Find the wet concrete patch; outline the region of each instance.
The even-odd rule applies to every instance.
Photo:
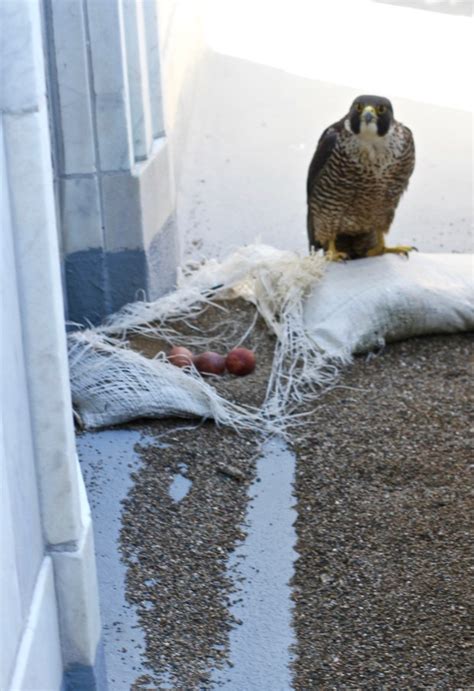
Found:
[[[94,523],[94,534],[100,597],[106,672],[109,689],[129,689],[139,675],[145,674],[149,669],[144,658],[145,646],[144,632],[140,627],[135,608],[127,602],[125,592],[126,568],[120,557],[119,539],[122,526],[121,517],[123,500],[132,486],[132,473],[140,467],[141,461],[134,449],[137,443],[145,444],[150,440],[139,431],[124,429],[116,429],[92,433],[83,433],[77,437],[77,447]]]
[[[275,438],[265,442],[257,463],[257,479],[249,490],[250,502],[245,524],[247,536],[230,558],[229,570],[236,589],[230,610],[236,624],[230,634],[230,649],[228,659],[228,667],[213,674],[212,681],[228,691],[263,691],[268,688],[274,691],[286,691],[292,688],[290,666],[292,660],[291,649],[295,642],[291,621],[292,613],[291,593],[289,583],[293,573],[293,563],[296,556],[294,549],[296,534],[293,527],[296,516],[293,506],[292,485],[296,458],[283,441]]]
[[[182,500],[189,492],[192,486],[192,482],[185,475],[189,467],[185,464],[181,463],[178,467],[178,472],[175,474],[169,487],[169,494],[173,501],[178,502]]]

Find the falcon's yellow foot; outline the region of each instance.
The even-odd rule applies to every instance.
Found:
[[[327,250],[325,254],[326,258],[330,261],[335,262],[346,261],[349,257],[347,253],[336,251]]]
[[[349,255],[336,249],[335,242],[336,241],[332,240],[328,243],[328,246],[325,252],[325,255],[329,262],[330,261],[337,262],[341,261],[345,261],[349,259]]]
[[[384,249],[384,253],[389,253],[402,254],[406,256],[408,259],[409,253],[409,252],[414,251],[418,251],[416,247],[411,246],[397,245],[399,246],[389,247],[385,247]]]
[[[413,251],[417,251],[417,248],[412,246],[406,246],[402,245],[391,247],[387,247],[384,245],[377,245],[368,251],[367,254],[368,257],[379,256],[389,253],[402,254],[408,258],[409,252]]]

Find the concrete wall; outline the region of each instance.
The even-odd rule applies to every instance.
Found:
[[[173,169],[177,168],[179,143],[183,138],[178,111],[188,110],[191,99],[183,96],[188,90],[196,58],[199,31],[196,10],[200,3],[165,0],[45,0],[45,26],[57,195],[69,320],[97,323],[104,317],[140,295],[153,299],[174,287],[179,254],[179,243],[175,220],[175,182]]]
[[[188,135],[193,117],[199,73],[206,50],[203,21],[206,0],[158,0],[161,77],[163,96],[163,113],[165,130],[170,144],[171,157],[176,189],[180,184]]]
[[[0,502],[1,560],[0,583],[2,622],[0,633],[2,664],[0,670],[0,688],[6,689],[13,674],[17,653],[26,623],[30,618],[30,629],[42,628],[48,618],[50,645],[44,649],[45,676],[35,674],[37,682],[42,682],[40,688],[47,688],[46,681],[56,689],[61,682],[62,670],[56,602],[50,558],[46,564],[41,523],[39,490],[36,479],[33,437],[20,315],[20,303],[16,281],[16,272],[9,199],[5,189],[1,195],[2,253],[2,318],[1,341],[3,376],[2,381],[2,421],[0,429],[1,476],[0,483],[1,498]],[[3,148],[3,123],[1,123],[0,156],[3,168],[1,180],[6,181],[5,160]],[[32,656],[25,652],[23,658]]]
[[[1,45],[0,145],[2,230],[1,239],[2,314],[1,341],[4,379],[0,396],[1,417],[0,456],[2,499],[0,503],[1,561],[0,689],[60,689],[64,669],[93,669],[100,635],[100,627],[91,520],[77,461],[69,387],[59,250],[56,223],[39,0],[4,0],[0,3]]]

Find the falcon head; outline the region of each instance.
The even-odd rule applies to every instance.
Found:
[[[381,137],[387,134],[394,120],[393,109],[391,102],[386,98],[373,95],[361,95],[355,99],[351,106],[348,116],[348,122],[349,128],[354,134],[364,136]]]

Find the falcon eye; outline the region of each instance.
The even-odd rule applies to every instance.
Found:
[[[383,114],[386,110],[386,106],[382,105],[378,105],[376,109],[377,114]]]
[[[361,113],[362,112],[364,108],[363,104],[357,102],[356,107],[357,112]]]

